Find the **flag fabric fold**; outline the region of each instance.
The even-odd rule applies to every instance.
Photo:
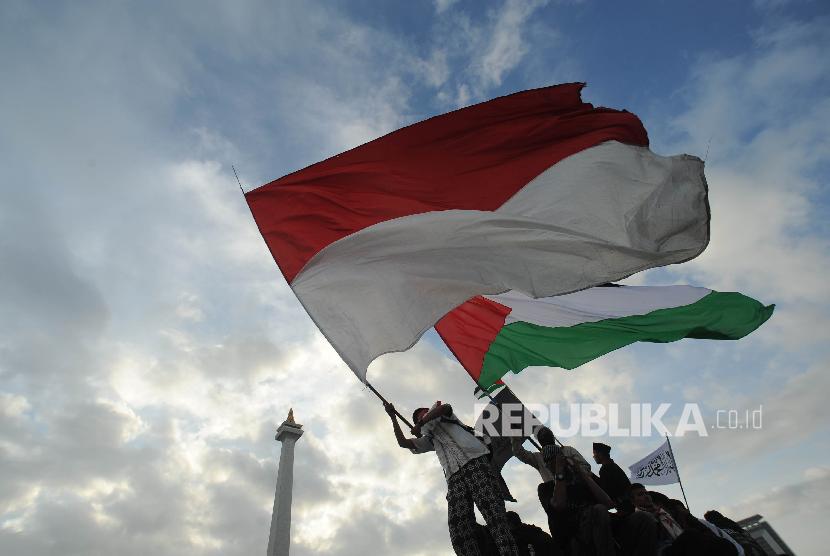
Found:
[[[713,291],[705,288],[689,286],[610,286],[596,287],[565,295],[536,299],[514,291],[492,296],[477,297],[452,311],[436,324],[436,329],[449,348],[482,389],[490,389],[507,372],[517,373],[529,366],[548,366],[572,369],[612,351],[635,342],[671,342],[686,338],[734,340],[751,333],[770,317],[774,309],[739,293]]]
[[[627,112],[594,107],[580,99],[581,84],[569,84],[517,93],[419,122],[253,190],[245,195],[258,227],[290,286],[323,334],[362,381],[369,363],[380,354],[408,349],[448,311],[475,296],[517,290],[535,298],[557,295],[619,279],[648,268],[686,261],[700,254],[709,241],[709,214],[702,160],[689,156],[661,157],[649,151],[646,133],[637,117]]]

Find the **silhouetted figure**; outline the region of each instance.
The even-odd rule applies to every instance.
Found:
[[[636,483],[631,486],[631,498],[633,503],[638,510],[648,512],[655,516],[660,526],[658,530],[658,553],[667,556],[737,556],[737,550],[733,544],[726,540],[717,536],[687,511],[681,513],[668,498],[660,493],[647,491],[643,485]]]
[[[481,556],[499,556],[498,548],[495,543],[486,526],[476,522],[475,527],[475,533],[476,539],[480,552]]]
[[[683,533],[683,529],[666,510],[659,507],[654,501],[650,494],[641,483],[633,483],[631,487],[631,499],[637,511],[647,513],[653,516],[658,523],[657,534],[657,546],[658,554],[663,554],[664,550],[671,546],[674,540]]]
[[[666,508],[677,520],[685,530],[694,530],[703,533],[709,533],[720,539],[731,544],[734,549],[737,556],[745,556],[743,548],[727,533],[718,527],[710,523],[691,514],[686,507],[683,502],[675,499],[669,499]]]
[[[459,556],[477,556],[481,554],[477,540],[474,504],[479,510],[487,523],[488,528],[501,556],[518,556],[519,552],[509,528],[497,478],[489,462],[489,451],[455,416],[450,405],[437,402],[430,409],[420,408],[413,413],[414,426],[411,431],[415,438],[406,438],[400,428],[393,404],[384,403],[384,407],[391,420],[398,445],[416,454],[435,450],[447,481],[448,525],[452,547]]]
[[[633,511],[633,506],[630,500],[630,491],[631,483],[626,473],[614,461],[610,456],[611,447],[602,443],[593,443],[593,456],[596,463],[600,465],[599,478],[598,483],[614,502],[616,507],[619,511],[628,512]]]
[[[600,465],[598,483],[614,502],[617,512],[611,516],[612,529],[620,549],[620,553],[625,556],[652,556],[656,553],[657,533],[657,522],[655,518],[646,512],[635,512],[630,496],[631,484],[627,475],[610,456],[611,447],[603,443],[593,443],[593,457],[596,463]]]
[[[585,469],[590,470],[590,466],[575,448],[568,446],[557,447],[555,437],[550,429],[546,427],[538,427],[535,433],[542,450],[541,452],[531,452],[521,447],[522,439],[517,437],[511,438],[513,454],[522,462],[535,468],[539,472],[542,482],[537,486],[537,491],[540,502],[548,517],[549,532],[553,534],[551,499],[553,495],[555,482],[554,461],[555,454],[560,453]]]
[[[508,511],[507,516],[510,527],[519,549],[519,553],[523,556],[528,556],[532,555],[539,556],[560,556],[562,553],[554,543],[550,535],[545,532],[540,528],[534,525],[523,523],[520,517],[516,512]]]
[[[704,518],[709,522],[726,532],[743,548],[746,556],[766,556],[766,552],[762,548],[739,524],[724,516],[719,512],[715,510],[710,510],[704,514]]]
[[[568,459],[560,453],[555,456],[554,465],[555,483],[554,492],[551,500],[552,512],[551,522],[553,538],[566,553],[575,550],[581,555],[614,556],[616,552],[608,510],[613,507],[613,502],[595,481],[591,473],[583,466]]]

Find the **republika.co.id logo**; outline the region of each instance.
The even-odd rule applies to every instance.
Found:
[[[710,429],[749,430],[761,430],[763,423],[763,406],[750,410],[723,409],[717,410],[707,423],[697,403],[684,403],[676,421],[673,417],[671,403],[632,403],[626,413],[618,404],[572,403],[566,406],[558,404],[533,404],[505,403],[499,408],[486,404],[476,404],[475,412],[479,417],[475,427],[477,433],[492,436],[528,436],[540,425],[548,426],[557,437],[569,437],[573,436],[594,437],[606,436],[615,437],[682,436],[689,434],[708,436]],[[673,423],[671,427],[666,422]]]

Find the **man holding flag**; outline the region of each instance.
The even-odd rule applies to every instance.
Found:
[[[423,408],[416,409],[412,416],[415,424],[411,431],[415,438],[405,438],[397,419],[395,409],[391,403],[384,403],[384,407],[392,422],[394,432],[399,446],[416,454],[435,451],[441,464],[447,481],[448,523],[450,538],[454,551],[461,556],[479,556],[480,552],[475,535],[475,517],[473,503],[477,506],[485,520],[501,556],[518,556],[519,552],[511,532],[497,478],[489,462],[489,450],[457,418],[449,404],[442,404],[439,400],[429,409]]]

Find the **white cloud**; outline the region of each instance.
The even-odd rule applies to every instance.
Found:
[[[529,2],[506,0],[499,6],[479,13],[475,10],[468,12],[457,11],[443,15],[432,32],[435,44],[430,59],[443,62],[437,67],[442,68],[448,63],[456,69],[452,72],[440,74],[443,79],[432,79],[429,84],[438,88],[437,97],[441,105],[454,108],[481,101],[493,96],[502,86],[506,78],[523,65],[532,64],[545,76],[545,84],[549,84],[550,73],[558,73],[539,61],[549,59],[542,54],[550,51],[537,48],[543,45],[546,50],[557,42],[558,34],[544,23],[538,16],[547,4],[547,0],[536,0]],[[568,64],[557,60],[556,64]]]
[[[422,46],[324,5],[254,2],[167,6],[162,14],[136,5],[101,4],[44,13],[24,2],[3,4],[0,69],[12,86],[0,88],[0,155],[10,187],[0,189],[0,428],[0,551],[11,554],[120,554],[250,554],[265,548],[276,469],[275,427],[291,405],[307,433],[297,446],[294,533],[296,554],[435,554],[448,552],[443,477],[434,456],[412,456],[395,445],[387,418],[314,328],[278,273],[239,193],[229,165],[238,162],[246,188],[362,142],[444,107],[478,101],[510,85],[509,78],[533,66],[547,79],[554,33],[541,18],[543,4],[508,1],[478,18],[447,2],[435,3],[441,15]],[[697,147],[718,129],[710,158],[716,243],[680,275],[782,301],[772,346],[796,345],[797,328],[810,349],[822,341],[821,326],[803,326],[827,318],[809,294],[826,296],[827,245],[815,228],[816,165],[827,158],[826,102],[784,103],[790,93],[819,88],[825,78],[815,55],[826,47],[827,33],[817,21],[759,34],[757,54],[701,64],[688,94],[697,101],[674,124]],[[370,369],[371,381],[406,411],[440,397],[472,420],[471,380],[427,338],[409,353],[385,356]],[[513,380],[519,395],[633,402],[648,368],[631,352],[620,352],[575,372],[530,369]],[[824,370],[815,359],[803,374],[782,378],[774,364],[763,368],[780,400],[769,409],[780,416],[770,433],[780,439],[808,415],[821,415]],[[536,472],[510,464],[508,472],[523,517],[543,524],[535,495]],[[718,393],[709,379],[699,386],[706,392],[742,400],[728,384]],[[762,457],[764,445],[740,445],[740,453]],[[825,471],[811,463],[806,479],[824,481]],[[633,444],[619,447],[625,455],[641,448]],[[667,352],[678,362],[687,352]]]
[[[31,408],[31,406],[28,402],[25,397],[4,392],[0,394],[0,413],[6,418],[19,418],[25,412]]]
[[[484,51],[474,66],[474,72],[478,74],[481,86],[486,89],[492,87],[501,85],[504,75],[518,65],[529,49],[522,36],[523,27],[528,19],[535,11],[546,3],[545,1],[526,2],[518,0],[508,0],[503,5],[495,17],[493,27]]]
[[[435,7],[436,13],[440,15],[444,12],[449,9],[459,1],[457,0],[434,0]]]

